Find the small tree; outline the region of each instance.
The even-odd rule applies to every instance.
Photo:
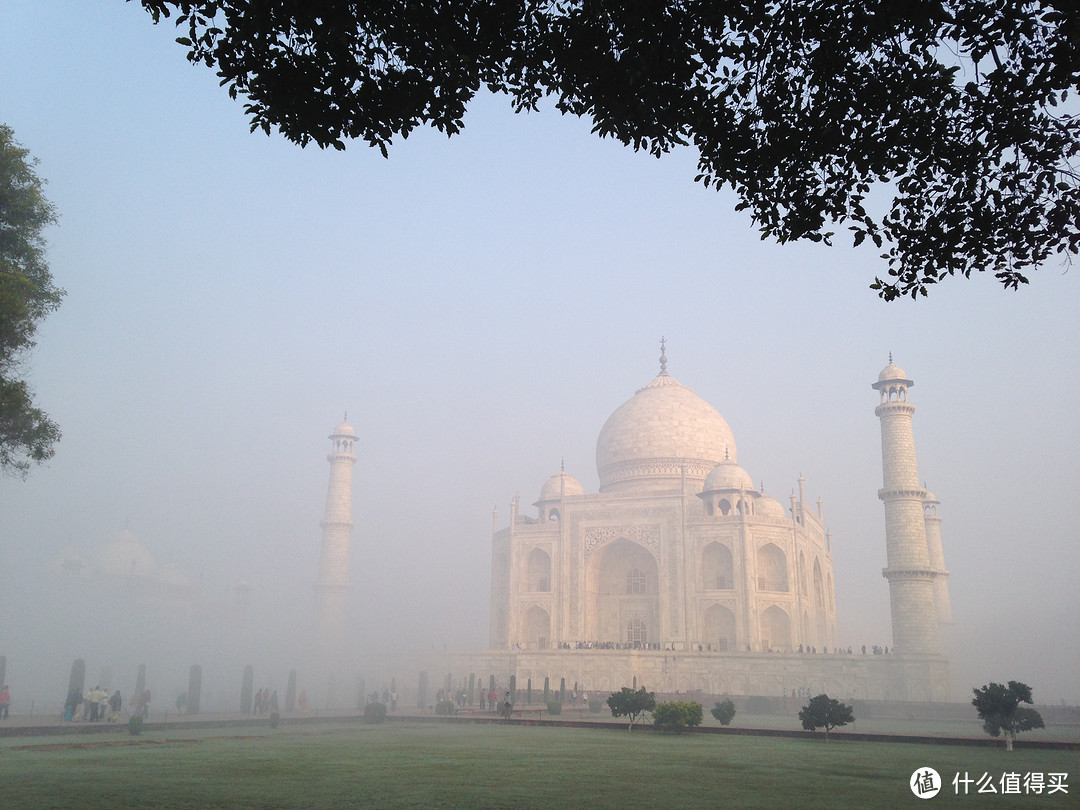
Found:
[[[1007,687],[1001,684],[992,682],[981,688],[972,689],[975,696],[972,702],[983,722],[983,728],[990,735],[996,737],[1005,734],[1006,750],[1012,751],[1015,735],[1019,732],[1046,727],[1040,714],[1034,709],[1020,707],[1020,703],[1033,704],[1031,688],[1026,684],[1010,680]]]
[[[678,732],[686,728],[700,725],[703,718],[703,707],[698,702],[663,702],[656,705],[652,713],[654,725],[661,728]]]
[[[852,707],[829,697],[824,693],[810,699],[807,705],[799,711],[799,718],[804,730],[811,731],[823,728],[827,739],[831,729],[843,726],[854,720]]]
[[[613,717],[627,716],[629,720],[628,730],[632,731],[633,724],[649,712],[656,708],[655,693],[647,692],[643,686],[636,691],[628,687],[624,687],[618,692],[613,693],[608,697],[607,702]]]
[[[734,703],[729,699],[717,702],[711,712],[712,716],[723,725],[729,725],[733,719],[736,713],[736,708]]]
[[[365,706],[364,713],[365,722],[376,724],[384,722],[386,715],[386,705],[380,702],[370,702]]]

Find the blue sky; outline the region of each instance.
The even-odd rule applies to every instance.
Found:
[[[719,409],[733,428],[742,466],[783,502],[801,473],[810,498],[822,497],[833,543],[841,637],[846,644],[889,643],[879,439],[871,385],[891,352],[914,379],[915,431],[921,474],[942,502],[943,538],[957,623],[954,668],[957,695],[986,680],[1025,679],[1040,699],[1080,701],[1080,547],[1072,505],[1080,485],[1078,271],[1050,264],[1020,293],[1002,291],[992,278],[950,279],[924,300],[882,303],[867,286],[885,267],[873,249],[763,243],[730,196],[694,185],[695,159],[689,150],[657,160],[591,136],[587,124],[552,111],[514,116],[505,98],[476,98],[459,137],[423,131],[395,144],[388,159],[360,144],[329,153],[249,132],[240,103],[230,101],[211,71],[188,66],[171,24],[155,27],[137,4],[13,1],[0,8],[0,117],[35,156],[62,221],[50,234],[52,271],[68,298],[43,327],[28,368],[40,402],[65,431],[55,458],[24,481],[0,479],[0,562],[9,578],[31,580],[68,543],[90,551],[128,524],[160,560],[174,563],[222,593],[243,576],[268,626],[288,625],[312,598],[327,477],[327,435],[346,410],[359,435],[354,491],[353,592],[358,644],[479,646],[486,642],[491,512],[504,524],[515,492],[528,504],[563,460],[589,491],[596,491],[595,439],[607,415],[656,374],[659,336],[667,336],[670,373]],[[0,594],[0,649],[25,651],[44,612],[33,589],[12,587]]]

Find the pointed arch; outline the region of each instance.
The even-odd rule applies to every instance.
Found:
[[[723,605],[713,604],[705,612],[703,619],[704,635],[705,643],[712,646],[712,649],[722,652],[733,651],[737,649],[736,638],[736,621],[734,613]]]
[[[547,611],[537,605],[533,605],[525,613],[522,619],[521,637],[525,639],[526,649],[546,649],[550,641],[550,617]]]
[[[771,650],[786,652],[791,650],[790,618],[784,610],[776,605],[772,605],[762,612],[760,621],[761,635],[761,647],[762,651]]]
[[[758,590],[788,592],[788,576],[786,555],[775,543],[767,543],[759,548],[757,552],[757,568]]]
[[[699,587],[706,590],[720,589],[718,590],[730,589],[734,588],[733,559],[731,551],[725,544],[715,541],[708,544],[703,551],[700,569],[701,577]]]
[[[533,548],[525,558],[523,562],[523,574],[521,584],[521,590],[525,592],[551,592],[551,560],[547,552],[540,548]]]

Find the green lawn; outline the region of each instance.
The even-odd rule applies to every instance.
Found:
[[[877,808],[922,806],[909,790],[908,779],[916,767],[935,767],[947,784],[934,803],[1044,808],[1078,806],[1080,759],[1076,752],[1004,750],[988,748],[702,735],[677,735],[543,727],[429,723],[418,722],[338,727],[286,726],[238,735],[232,730],[148,734],[134,740],[123,734],[87,737],[5,739],[0,750],[0,805],[4,808],[455,808],[830,808]],[[988,772],[996,782],[1004,772],[1068,772],[1068,795],[984,795],[954,796],[951,779],[958,770],[976,779]]]

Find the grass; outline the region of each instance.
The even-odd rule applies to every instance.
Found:
[[[745,737],[722,737],[520,726],[417,723],[315,727],[288,726],[238,736],[235,730],[172,732],[172,738],[150,734],[120,746],[122,738],[94,739],[5,740],[0,752],[0,788],[3,808],[586,808],[780,808],[911,807],[916,800],[907,785],[915,768],[934,767],[947,783],[937,802],[956,803],[951,782],[954,773],[967,771],[973,779],[989,772],[996,780],[1006,771],[1066,772],[1076,782],[1065,795],[966,796],[968,804],[1039,808],[1076,807],[1080,784],[1077,752],[1004,750],[968,747]]]

